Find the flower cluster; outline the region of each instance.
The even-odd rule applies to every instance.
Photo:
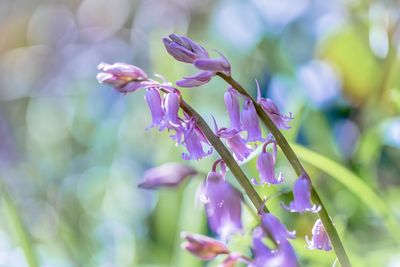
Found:
[[[226,180],[226,164],[223,157],[215,162],[200,188],[200,199],[204,204],[209,227],[218,240],[200,235],[184,233],[182,236],[185,240],[182,247],[203,260],[212,260],[222,254],[225,258],[221,266],[234,266],[236,262],[240,261],[252,267],[278,266],[283,267],[298,266],[296,255],[288,239],[295,239],[295,232],[287,230],[286,226],[271,213],[259,212],[260,223],[252,232],[252,257],[230,251],[228,244],[232,235],[243,234],[242,213],[242,203],[244,199],[241,192]],[[145,90],[145,100],[149,107],[152,119],[149,128],[157,128],[161,131],[166,130],[171,133],[171,137],[176,143],[185,147],[187,151],[182,154],[183,160],[198,160],[212,154],[213,149],[203,130],[199,125],[198,118],[182,107],[183,100],[180,91],[165,80],[159,82],[149,78],[145,72],[136,66],[123,63],[108,64],[102,63],[97,67],[101,71],[97,76],[98,82],[110,85],[123,94],[134,92],[139,89]],[[256,166],[260,179],[252,179],[252,184],[258,186],[279,184],[283,182],[283,174],[275,170],[277,155],[277,142],[271,134],[264,137],[260,126],[259,113],[264,112],[278,129],[285,130],[290,128],[289,123],[293,115],[285,116],[270,99],[262,97],[260,88],[257,82],[257,99],[253,100],[249,95],[244,95],[231,86],[224,94],[224,101],[230,121],[229,127],[219,127],[214,118],[215,136],[224,142],[236,161],[242,162],[249,157],[260,142],[263,146],[258,156]],[[219,58],[210,58],[208,51],[203,47],[187,37],[172,34],[163,40],[166,50],[178,61],[192,64],[201,71],[192,76],[185,77],[175,84],[182,87],[196,87],[206,83],[215,75],[231,76],[231,65],[221,53]],[[149,189],[178,186],[190,177],[199,174],[196,170],[185,165],[171,163],[147,171],[144,176],[144,180],[138,187]],[[288,206],[282,203],[282,207],[291,212],[318,212],[320,207],[312,204],[310,178],[304,174],[295,181],[293,191],[294,199]],[[312,240],[306,239],[309,249],[331,250],[330,241],[319,219],[312,230]],[[265,241],[268,237],[277,246],[270,248]]]

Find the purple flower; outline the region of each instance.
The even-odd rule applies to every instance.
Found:
[[[165,120],[170,124],[174,126],[179,126],[180,122],[178,117],[178,113],[180,106],[180,95],[176,92],[167,93],[164,101],[165,115]]]
[[[212,171],[208,175],[203,188],[202,199],[205,204],[206,212],[208,220],[211,230],[219,235],[224,240],[234,233],[242,229],[241,214],[241,208],[242,194],[235,188],[224,180],[225,166],[221,159],[214,164]],[[215,171],[217,163],[221,163],[222,172],[218,173]]]
[[[146,74],[143,70],[135,66],[124,63],[113,63],[115,64],[100,63],[97,68],[101,71],[96,77],[99,83],[103,83],[111,85],[117,90],[122,93],[133,92],[140,88],[147,87],[150,83]]]
[[[158,89],[154,88],[148,88],[146,91],[145,95],[145,99],[149,107],[151,113],[152,119],[152,124],[149,126],[152,127],[157,126],[162,127],[164,123],[164,112],[162,106],[162,102],[160,94]]]
[[[306,241],[308,245],[307,249],[315,249],[328,251],[332,249],[331,243],[329,237],[326,232],[324,227],[320,219],[317,219],[313,227],[312,232],[312,238],[310,241],[306,235]]]
[[[214,59],[208,58],[201,58],[194,61],[194,66],[202,70],[217,72],[221,72],[226,74],[229,75],[231,74],[231,68],[230,64],[226,58],[221,55],[221,58]]]
[[[141,182],[137,187],[148,189],[157,189],[161,187],[175,187],[181,184],[184,180],[190,176],[197,174],[197,171],[190,167],[182,164],[174,163],[169,163],[147,170],[144,174],[143,182]]]
[[[314,205],[311,202],[311,185],[309,179],[306,175],[301,175],[295,182],[293,191],[294,199],[290,204],[289,206],[282,204],[282,207],[290,211],[291,212],[298,212],[303,213],[309,211],[307,212],[311,212],[315,213],[318,212],[321,208],[320,206]]]
[[[183,79],[176,82],[176,86],[177,85],[181,87],[197,87],[209,82],[211,78],[215,75],[215,73],[210,71],[203,71],[191,76],[187,76],[183,78]]]
[[[193,63],[196,59],[201,58],[208,58],[208,53],[204,48],[187,37],[174,34],[170,34],[169,38],[163,38],[164,45],[169,54],[179,61],[187,63]]]
[[[181,157],[185,160],[198,160],[209,155],[211,155],[212,151],[211,147],[206,153],[203,149],[202,141],[203,143],[205,142],[204,137],[204,136],[201,132],[201,130],[197,128],[197,123],[196,118],[192,117],[194,118],[190,118],[187,124],[183,134],[184,134],[184,138],[183,143],[186,148],[188,152],[189,153],[183,153]]]
[[[239,100],[238,98],[239,94],[237,91],[230,87],[225,93],[224,95],[224,99],[225,103],[230,119],[231,125],[231,129],[241,130],[242,127],[240,117],[240,111]]]
[[[226,140],[227,145],[230,149],[235,157],[236,160],[241,161],[245,160],[245,159],[251,154],[252,150],[249,146],[248,147],[245,141],[240,134],[236,129],[232,129],[222,128],[217,131],[217,136]]]
[[[251,99],[247,98],[244,103],[244,105],[241,115],[242,113],[243,130],[247,130],[247,142],[263,141],[262,136],[258,118],[254,105]]]
[[[248,266],[253,267],[295,267],[299,266],[298,263],[297,258],[291,245],[286,239],[279,243],[276,249],[272,250],[265,245],[263,241],[264,235],[262,229],[256,228],[253,232],[252,250],[254,255],[254,261]]]
[[[219,241],[203,235],[198,234],[182,233],[181,237],[187,241],[182,244],[182,248],[187,250],[196,256],[204,260],[212,260],[217,256],[223,254],[228,254],[229,251],[225,244]]]
[[[257,85],[257,89],[258,93],[257,97],[257,101],[261,106],[278,129],[282,129],[286,130],[292,128],[287,123],[293,119],[291,113],[287,116],[282,114],[279,109],[276,105],[271,99],[267,98],[262,98],[261,95],[261,91],[258,82],[256,81]]]
[[[270,213],[262,213],[261,216],[261,226],[264,231],[275,240],[276,243],[282,243],[280,242],[285,241],[288,239],[294,239],[295,237],[295,231],[288,231],[288,230],[284,224],[276,217]]]
[[[278,184],[282,182],[283,182],[283,177],[282,173],[279,173],[278,177],[275,176],[275,164],[277,151],[276,142],[274,141],[269,140],[263,145],[262,150],[257,160],[257,162],[256,166],[259,173],[259,176],[260,182],[258,182],[254,179],[252,180],[253,184],[260,185],[267,183],[268,184]],[[266,148],[268,144],[272,144],[273,146],[272,153],[266,152]]]

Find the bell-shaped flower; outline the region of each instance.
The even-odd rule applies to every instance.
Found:
[[[209,172],[206,180],[203,186],[201,199],[205,204],[206,213],[211,230],[219,235],[222,240],[225,240],[233,234],[241,230],[242,229],[241,214],[241,210],[242,194],[224,179],[225,171],[225,167],[223,161],[220,160],[215,163],[211,172]],[[216,172],[216,165],[220,162],[222,171],[221,173]]]
[[[311,184],[309,180],[309,177],[305,175],[301,175],[295,182],[294,186],[293,191],[294,200],[287,206],[284,204],[282,204],[282,207],[290,211],[291,212],[297,212],[302,213],[307,212],[311,212],[315,213],[320,211],[321,207],[317,205],[313,205],[311,201]]]
[[[177,81],[176,84],[177,86],[190,88],[191,87],[197,87],[202,85],[208,83],[215,74],[214,72],[208,71],[203,71],[194,75],[185,77],[181,80]]]
[[[239,97],[239,93],[231,87],[225,92],[224,96],[224,100],[228,113],[230,120],[231,125],[230,126],[231,129],[241,130],[242,126],[241,124],[240,113]]]
[[[293,239],[297,236],[295,236],[295,231],[289,231],[283,223],[276,217],[270,213],[263,213],[259,216],[261,216],[261,226],[264,231],[270,236],[274,239],[274,241],[278,244],[289,239]]]
[[[151,85],[151,81],[149,81],[146,73],[141,69],[133,65],[118,62],[113,64],[101,63],[96,67],[101,71],[96,77],[99,82],[111,85],[117,90],[122,93],[133,92],[140,88],[146,87]]]
[[[203,148],[204,139],[204,135],[201,134],[199,128],[197,128],[197,122],[196,118],[192,117],[188,121],[185,129],[184,130],[183,144],[186,148],[188,153],[183,153],[181,157],[185,160],[198,160],[204,157],[211,155],[212,151],[211,147],[206,153]]]
[[[245,160],[251,153],[252,151],[251,147],[249,147],[246,143],[246,142],[240,134],[240,132],[235,129],[232,129],[222,128],[217,131],[217,136],[226,140],[227,146],[229,147],[233,154],[236,160],[241,161]]]
[[[258,91],[257,100],[258,104],[260,104],[262,108],[278,129],[281,129],[286,130],[291,128],[288,124],[288,122],[292,120],[293,118],[291,113],[287,116],[281,113],[281,112],[274,102],[271,99],[267,98],[262,98],[261,95],[261,91],[258,83],[256,80],[257,86],[257,93]]]
[[[175,34],[171,34],[168,38],[163,38],[163,42],[165,47],[169,54],[179,61],[189,63],[193,63],[196,59],[201,58],[208,58],[208,52],[200,45],[190,39],[186,37]]]
[[[278,184],[283,182],[283,176],[281,171],[276,178],[275,171],[275,166],[277,150],[276,143],[275,141],[270,140],[263,144],[262,150],[257,159],[256,167],[259,173],[259,183],[254,179],[252,180],[253,184],[259,185],[268,184]],[[271,153],[266,150],[268,144],[272,144],[273,148]]]
[[[147,170],[144,174],[143,181],[137,187],[148,189],[157,189],[161,187],[176,187],[189,177],[198,173],[191,167],[186,165],[175,163],[169,163]]]
[[[164,102],[165,114],[165,121],[171,125],[176,126],[180,125],[180,122],[178,116],[178,112],[180,108],[180,95],[176,92],[173,92],[166,94]]]
[[[162,127],[164,123],[164,112],[163,110],[161,97],[158,89],[154,88],[148,88],[146,91],[145,95],[145,99],[149,107],[151,113],[152,119],[152,124],[148,127],[153,127],[157,126]]]
[[[244,103],[244,106],[241,114],[242,116],[243,130],[247,131],[247,142],[252,142],[261,141],[263,140],[261,130],[259,123],[258,116],[256,110],[252,101],[250,98],[247,98]]]
[[[226,75],[230,75],[231,73],[231,67],[229,62],[226,58],[221,55],[221,58],[214,59],[208,58],[201,58],[194,61],[194,66],[199,69],[208,71],[225,73]]]
[[[228,254],[229,251],[225,244],[215,239],[202,235],[198,234],[186,233],[185,232],[180,235],[186,241],[182,244],[182,248],[187,250],[193,254],[201,259],[206,260],[212,260],[217,256],[223,254]]]
[[[320,219],[317,219],[317,220],[314,225],[312,231],[312,238],[310,241],[306,235],[306,241],[308,245],[307,248],[310,249],[315,249],[328,251],[332,249],[331,243],[328,235]]]

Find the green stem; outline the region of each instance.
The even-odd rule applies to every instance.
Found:
[[[197,124],[202,130],[210,143],[218,153],[228,167],[247,195],[257,210],[263,207],[264,212],[269,212],[268,208],[264,205],[264,201],[262,199],[258,194],[243,171],[238,164],[232,155],[222,142],[214,133],[200,114],[199,114],[187,103],[181,98],[181,108],[190,116],[196,118]]]
[[[236,91],[252,100],[257,113],[261,120],[275,138],[277,143],[283,152],[298,176],[305,174],[308,178],[309,177],[303,166],[286,139],[262,108],[252,96],[235,80],[233,78],[222,73],[218,73],[218,75],[234,88]],[[315,203],[321,206],[321,209],[318,213],[331,242],[339,261],[342,267],[350,267],[351,264],[337,231],[327,211],[314,186],[312,186],[312,197]]]

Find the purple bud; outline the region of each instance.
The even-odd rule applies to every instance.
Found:
[[[229,75],[231,74],[231,68],[230,64],[225,57],[221,57],[221,58],[214,59],[208,58],[201,58],[194,61],[194,66],[198,68],[198,69],[216,72],[221,72],[226,74]]]
[[[244,103],[244,106],[241,115],[242,115],[243,129],[247,131],[247,142],[263,141],[262,136],[258,118],[254,105],[251,99],[247,98]]]
[[[192,76],[187,76],[183,78],[183,79],[176,82],[176,86],[177,85],[181,87],[188,87],[186,88],[196,87],[200,86],[209,82],[210,80],[215,74],[214,72],[206,71],[202,71],[204,72],[200,72]]]
[[[208,57],[208,53],[204,48],[187,37],[181,36],[174,34],[169,35],[170,40],[169,38],[163,38],[164,45],[169,54],[173,56],[176,60],[187,63],[193,63],[196,59],[205,57],[206,58]]]
[[[242,127],[240,117],[240,110],[239,101],[238,97],[239,95],[237,91],[230,87],[226,92],[225,91],[224,98],[225,104],[227,109],[231,124],[231,129],[241,130]]]
[[[190,167],[182,164],[172,163],[168,163],[148,170],[144,173],[144,181],[137,185],[141,188],[150,189],[157,189],[161,187],[175,187],[181,184],[184,180],[190,176],[197,174],[197,171]]]
[[[185,160],[198,160],[204,157],[211,155],[212,151],[211,147],[206,153],[203,149],[202,143],[203,141],[202,137],[199,132],[200,131],[196,126],[197,122],[195,118],[190,118],[187,124],[187,128],[185,130],[183,143],[186,148],[188,152],[189,153],[183,153],[181,157]]]
[[[159,92],[158,89],[152,88],[150,88],[146,90],[145,99],[149,107],[151,113],[152,119],[152,124],[149,126],[152,127],[157,126],[162,127],[162,126],[164,122],[164,116],[161,97]]]
[[[222,128],[217,131],[217,136],[225,139],[228,147],[229,147],[235,157],[236,160],[241,161],[245,160],[250,154],[251,154],[252,150],[249,146],[248,147],[245,141],[240,134],[236,129],[232,129]]]
[[[282,204],[282,207],[290,211],[291,212],[297,212],[302,213],[307,212],[311,212],[315,213],[320,211],[321,207],[316,205],[311,204],[311,185],[309,179],[306,175],[301,175],[295,182],[293,191],[294,199],[290,204],[289,206]]]
[[[239,231],[242,229],[241,216],[241,208],[242,194],[234,187],[224,180],[222,174],[216,172],[213,166],[213,171],[209,173],[203,187],[202,199],[205,203],[206,213],[211,230],[219,235],[224,240],[234,233]]]
[[[284,224],[276,217],[270,213],[263,213],[261,216],[261,223],[262,229],[272,237],[275,241],[278,244],[289,239],[294,239],[295,237],[295,231],[288,231],[288,230]]]
[[[254,179],[251,181],[255,184],[260,185],[267,183],[268,184],[278,184],[282,182],[283,181],[283,177],[282,173],[279,173],[278,177],[275,176],[275,167],[276,155],[277,151],[276,144],[274,141],[267,141],[263,146],[262,151],[258,157],[256,166],[259,173],[260,182],[259,183]],[[267,152],[266,150],[266,146],[272,143],[273,147],[272,153]]]
[[[225,244],[219,241],[203,235],[198,234],[182,233],[181,237],[187,241],[182,244],[182,247],[190,252],[194,255],[204,260],[212,260],[217,256],[223,254],[228,254],[229,251]]]
[[[320,219],[317,219],[317,220],[314,225],[312,231],[312,238],[310,241],[306,235],[306,241],[308,245],[307,249],[315,249],[328,251],[332,249],[331,243],[329,237],[326,232],[324,227]]]
[[[165,112],[165,120],[169,123],[175,126],[181,125],[180,124],[178,116],[178,112],[180,107],[180,97],[178,93],[172,92],[174,93],[168,93],[165,98],[164,102]]]

